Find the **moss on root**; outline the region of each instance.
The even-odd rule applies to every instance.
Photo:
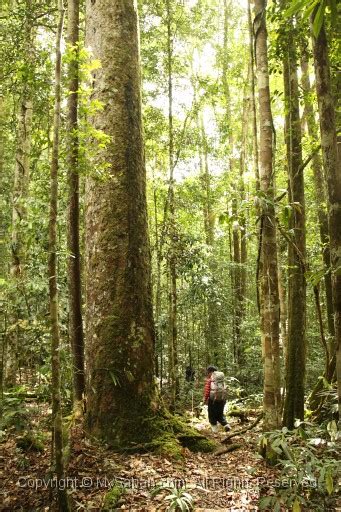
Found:
[[[130,446],[124,450],[131,452],[136,451],[150,451],[164,455],[176,459],[181,459],[183,456],[183,449],[187,448],[193,452],[212,452],[216,447],[216,443],[210,440],[189,425],[179,416],[172,415],[167,411],[164,410],[157,415],[153,417],[145,419],[141,428],[145,431],[145,443]]]
[[[116,508],[125,492],[125,490],[122,486],[116,485],[118,486],[113,486],[106,494],[104,499],[104,503],[102,509],[103,512],[110,512],[116,509]]]
[[[27,451],[44,452],[44,444],[40,438],[35,434],[32,432],[28,432],[21,437],[17,438],[16,444],[18,448],[22,449],[23,451]]]

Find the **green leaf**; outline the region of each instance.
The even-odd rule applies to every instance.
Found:
[[[118,376],[117,376],[111,371],[109,371],[110,376],[115,386],[118,385],[119,385],[119,380]]]
[[[277,501],[275,504],[273,511],[274,512],[280,512],[281,508],[280,502]]]
[[[308,0],[297,0],[297,1],[292,3],[290,7],[285,11],[284,16],[286,17],[290,17],[297,13],[306,7],[307,1]]]
[[[313,24],[312,26],[315,37],[319,35],[324,20],[324,16],[326,4],[326,0],[322,0],[322,1],[314,18]]]
[[[338,429],[335,420],[333,420],[327,424],[327,430],[329,434],[332,441],[336,440],[337,439]]]
[[[268,442],[266,437],[263,436],[260,441],[260,445],[262,449],[263,448],[266,447]]]
[[[181,511],[182,512],[186,512],[186,505],[181,498],[177,498],[176,501],[177,504]]]
[[[331,472],[331,470],[327,470],[325,478],[325,482],[327,491],[329,495],[331,495],[333,491],[334,486],[333,483],[333,478]]]
[[[301,510],[300,502],[299,502],[298,498],[295,498],[295,500],[293,504],[292,512],[300,512]]]
[[[308,19],[315,8],[317,4],[318,5],[320,1],[321,0],[314,0],[306,9],[303,15],[303,21],[307,20]]]
[[[130,370],[126,370],[125,372],[127,379],[129,382],[133,382],[134,380],[134,376]]]
[[[260,510],[268,509],[273,502],[275,498],[274,498],[271,496],[265,496],[267,497],[262,497],[259,502],[259,506]]]

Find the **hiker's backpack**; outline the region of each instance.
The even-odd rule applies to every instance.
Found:
[[[225,384],[225,377],[223,372],[219,371],[214,371],[211,376],[210,394],[210,398],[211,400],[220,401],[225,401],[227,398],[227,390]]]

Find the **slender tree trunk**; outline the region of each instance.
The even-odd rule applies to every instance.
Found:
[[[138,16],[133,0],[104,0],[98,1],[88,0],[86,6],[87,35],[85,44],[92,48],[93,57],[101,62],[101,67],[92,72],[93,99],[102,102],[105,108],[92,114],[90,120],[94,128],[102,131],[110,140],[105,147],[99,147],[92,162],[94,168],[104,168],[105,177],[102,181],[93,176],[88,176],[86,195],[87,202],[86,219],[86,326],[87,410],[86,423],[88,431],[94,436],[104,439],[115,448],[121,449],[133,442],[141,443],[152,437],[153,433],[149,422],[157,409],[154,379],[154,325],[153,320],[146,196],[146,182],[144,162],[142,132],[139,48],[138,35]]]
[[[247,230],[246,217],[244,212],[242,209],[239,215],[240,221],[240,261],[239,284],[239,304],[240,324],[241,328],[245,314],[245,306],[247,286],[247,274],[246,270],[247,260]],[[244,90],[243,104],[242,121],[241,150],[240,161],[239,188],[241,203],[245,202],[246,197],[245,192],[245,187],[244,178],[246,157],[247,153],[248,119],[250,107],[249,95],[248,93],[251,74],[251,65],[248,66],[247,78]],[[244,355],[243,348],[241,345],[238,356],[238,361],[239,367],[243,367],[244,363]]]
[[[280,319],[278,285],[277,252],[275,214],[273,205],[274,199],[273,170],[273,141],[271,105],[270,98],[267,47],[266,12],[266,0],[255,0],[255,21],[254,19],[259,109],[259,125],[260,143],[259,148],[260,188],[267,200],[262,203],[261,237],[260,266],[261,325],[262,337],[262,350],[264,370],[264,426],[265,430],[277,428],[280,423],[281,404],[280,385],[279,338],[279,325]]]
[[[234,361],[239,371],[240,369],[242,350],[241,323],[242,319],[241,305],[242,301],[241,294],[241,241],[240,228],[238,220],[239,212],[238,203],[239,197],[239,190],[237,190],[235,196],[232,200],[232,214],[235,220],[232,233],[232,260],[233,286],[233,301],[234,305],[233,320],[233,343]],[[235,142],[233,134],[232,121],[231,102],[228,72],[228,30],[229,26],[228,24],[230,15],[227,0],[224,0],[224,40],[223,47],[224,49],[222,71],[222,79],[226,108],[226,121],[228,128],[228,140],[230,153],[229,162],[229,174],[233,177],[235,170],[235,160],[233,154],[234,146]]]
[[[313,36],[313,50],[316,81],[316,88],[319,110],[321,141],[323,163],[327,181],[328,201],[328,215],[330,242],[330,254],[332,274],[332,281],[334,316],[336,360],[336,371],[338,383],[339,417],[341,418],[341,274],[340,270],[341,266],[341,165],[337,147],[334,99],[332,93],[327,38],[324,24],[323,23],[320,32],[316,39]]]
[[[325,270],[324,282],[325,286],[327,313],[327,319],[330,342],[330,354],[334,349],[334,337],[335,337],[333,304],[332,293],[332,281],[330,267],[330,251],[329,238],[328,217],[326,205],[327,203],[325,180],[323,174],[323,168],[322,159],[318,151],[313,155],[312,162],[312,166],[314,181],[316,207],[319,224],[320,235],[322,247],[323,261]],[[301,80],[304,97],[305,118],[307,123],[308,133],[312,142],[317,144],[319,140],[318,128],[315,120],[315,116],[313,104],[311,100],[312,89],[310,85],[309,70],[309,65],[307,48],[302,45],[301,50],[301,67],[302,73]]]
[[[219,358],[221,355],[219,349],[220,342],[219,337],[219,321],[217,311],[216,301],[214,297],[214,281],[216,270],[216,265],[214,255],[214,226],[215,222],[214,215],[212,208],[212,198],[211,179],[208,161],[208,150],[207,141],[203,119],[198,117],[197,124],[200,135],[200,144],[198,149],[199,153],[200,167],[200,174],[203,188],[204,200],[203,208],[204,212],[204,227],[207,246],[211,249],[211,255],[209,261],[209,266],[212,279],[209,292],[207,295],[207,318],[206,341],[208,349],[210,362],[219,366],[220,362]]]
[[[153,194],[154,206],[154,216],[155,228],[154,232],[155,240],[156,264],[157,268],[156,272],[156,276],[155,309],[155,372],[157,377],[160,377],[162,383],[162,372],[159,371],[162,367],[162,360],[160,365],[159,362],[159,354],[162,358],[162,335],[160,322],[161,308],[161,257],[162,259],[159,237],[158,212],[158,208],[157,191],[155,183],[154,186]]]
[[[285,265],[283,265],[283,260],[285,259],[286,251],[286,241],[283,247],[281,243],[280,237],[278,235],[277,239],[278,253],[278,284],[279,290],[280,312],[280,334],[283,350],[283,356],[285,363],[287,358],[287,347],[288,343],[287,332],[288,315],[287,306],[287,279],[286,272],[283,267],[287,267],[287,263],[285,260]]]
[[[69,188],[68,225],[68,249],[69,253],[68,268],[69,303],[69,331],[73,360],[73,381],[75,410],[82,415],[82,405],[85,389],[84,364],[84,345],[82,315],[82,296],[80,250],[79,227],[79,166],[78,157],[79,149],[78,126],[78,110],[79,66],[78,62],[79,56],[79,0],[68,0],[68,31],[67,38],[69,47],[72,54],[69,65],[69,88],[67,122],[68,143],[67,148],[67,157]]]
[[[48,267],[49,287],[50,309],[51,343],[52,387],[52,426],[55,470],[58,481],[61,481],[64,477],[64,469],[62,423],[61,395],[60,388],[61,384],[60,373],[60,344],[59,321],[59,310],[57,280],[57,226],[58,204],[58,176],[59,154],[59,136],[61,101],[61,41],[63,28],[64,12],[62,0],[58,0],[59,19],[57,32],[56,43],[55,86],[55,101],[54,110],[52,155],[50,173],[50,205],[49,228],[49,254]],[[69,511],[68,499],[66,490],[62,486],[58,488],[59,511]]]
[[[241,275],[241,271],[240,230],[238,219],[238,210],[237,199],[236,197],[232,199],[232,215],[235,220],[233,224],[232,234],[233,276],[233,291],[232,291],[234,298],[234,316],[233,320],[234,324],[234,361],[238,369],[238,373],[240,370],[240,362],[242,349],[241,344]],[[230,171],[233,169],[230,165]]]
[[[11,247],[12,254],[11,271],[16,288],[17,293],[20,292],[24,277],[25,261],[25,249],[24,230],[23,226],[26,219],[26,204],[28,192],[31,142],[32,110],[31,90],[25,83],[19,106],[16,157],[14,176],[12,218]],[[13,386],[16,384],[18,365],[17,357],[19,349],[19,329],[16,328],[9,333],[7,340],[7,354],[6,361],[5,382],[6,386]],[[10,317],[10,323],[15,324],[21,316],[20,310],[12,310]]]
[[[32,113],[32,106],[31,93],[25,84],[19,107],[17,145],[13,192],[12,227],[11,241],[12,255],[11,275],[18,277],[22,274],[25,263],[25,250],[23,238],[23,229],[21,225],[25,221],[26,213],[25,205],[27,198],[29,180],[31,141]]]
[[[173,89],[172,66],[173,52],[172,19],[171,0],[166,0],[167,18],[167,61],[168,83],[168,109],[169,151],[169,210],[170,214],[169,221],[170,245],[169,269],[170,273],[170,296],[169,337],[170,351],[169,372],[171,384],[171,409],[175,410],[175,402],[179,392],[179,387],[177,343],[178,337],[177,314],[177,279],[175,246],[177,237],[175,227],[175,205],[174,182],[174,145],[173,122]]]
[[[306,355],[305,327],[306,323],[306,297],[305,262],[306,256],[304,178],[302,163],[301,128],[301,122],[299,112],[299,97],[297,67],[296,50],[293,29],[291,25],[285,37],[286,50],[284,56],[284,87],[287,117],[286,133],[287,155],[289,178],[289,201],[292,205],[292,214],[290,218],[290,228],[293,233],[292,240],[288,248],[289,273],[288,280],[288,343],[286,377],[286,392],[283,422],[290,429],[294,427],[295,418],[303,420],[304,416],[305,365]]]
[[[17,295],[13,298],[15,304],[17,304],[17,296],[21,291],[24,280],[26,254],[25,232],[26,210],[30,173],[30,160],[32,132],[32,116],[33,112],[32,87],[26,73],[25,73],[18,88],[21,92],[19,102],[17,121],[17,135],[13,189],[12,210],[11,243],[12,258],[10,272],[13,277]],[[17,356],[20,351],[19,342],[19,329],[15,328],[8,333],[5,379],[6,386],[14,386],[16,382],[18,366]],[[24,45],[27,56],[27,66],[34,66],[34,59],[32,50],[33,42],[33,32],[32,21],[29,16],[31,5],[31,0],[25,0],[26,15],[24,30]],[[10,324],[15,324],[22,315],[22,311],[18,309],[10,312]]]
[[[260,187],[259,165],[258,144],[257,114],[256,106],[255,89],[256,85],[255,70],[254,45],[254,37],[252,23],[251,8],[251,4],[250,0],[248,0],[248,15],[249,37],[250,59],[251,81],[251,101],[252,121],[253,143],[253,147],[254,167],[256,182],[256,191],[259,191]]]
[[[8,302],[5,300],[1,300],[0,321],[0,399],[3,399],[4,382],[7,351],[8,334],[7,331],[7,316]],[[8,114],[7,109],[7,102],[5,96],[1,96],[0,99],[0,187],[3,183],[3,177],[5,177],[5,150],[8,134],[6,127],[6,118]],[[7,244],[1,243],[0,246],[0,279],[5,281],[8,273],[8,266],[9,256]],[[4,207],[0,211],[0,239],[5,240],[7,229],[7,218]]]

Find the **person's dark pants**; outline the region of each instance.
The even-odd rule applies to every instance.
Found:
[[[219,423],[224,426],[228,424],[227,423],[224,413],[224,408],[226,401],[220,401],[209,399],[208,404],[208,416],[210,424],[214,426],[219,422]]]

